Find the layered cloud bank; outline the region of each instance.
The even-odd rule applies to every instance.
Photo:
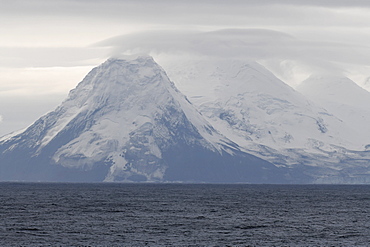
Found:
[[[356,67],[367,66],[369,63],[367,58],[370,57],[370,53],[367,46],[359,46],[355,47],[348,43],[344,42],[313,41],[301,40],[287,33],[268,29],[222,29],[220,30],[204,32],[188,31],[161,30],[146,32],[142,32],[114,37],[95,44],[96,47],[107,47],[111,48],[111,55],[137,53],[151,54],[154,56],[166,54],[174,54],[182,56],[197,55],[228,59],[237,58],[247,59],[261,62],[267,67],[277,74],[285,81],[293,85],[298,84],[305,79],[312,73],[327,74],[356,74]],[[365,75],[360,79],[365,81]]]

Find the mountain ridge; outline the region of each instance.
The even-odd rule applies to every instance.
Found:
[[[240,59],[230,60],[209,60],[201,58],[193,58],[188,60],[174,59],[166,64],[162,64],[171,78],[179,88],[215,128],[250,153],[268,161],[279,167],[288,167],[294,169],[303,165],[307,171],[318,183],[333,182],[343,183],[347,180],[351,183],[358,177],[363,177],[358,181],[369,180],[366,174],[361,175],[355,171],[358,167],[367,167],[369,162],[369,155],[366,150],[367,140],[366,136],[354,130],[351,125],[329,110],[284,83],[258,63]]]

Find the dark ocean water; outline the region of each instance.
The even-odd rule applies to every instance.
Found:
[[[170,184],[63,184],[41,183],[0,183],[0,246],[370,246],[370,186],[300,185],[194,185]]]

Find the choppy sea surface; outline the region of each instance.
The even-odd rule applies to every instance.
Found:
[[[370,186],[306,185],[230,185],[186,184],[71,184],[37,183],[0,183],[0,246],[370,246]]]

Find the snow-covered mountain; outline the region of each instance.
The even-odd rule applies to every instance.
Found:
[[[239,60],[224,60],[196,59],[184,60],[179,59],[163,64],[170,78],[175,82],[178,87],[217,130],[246,150],[279,166],[285,166],[295,168],[305,165],[306,173],[316,177],[316,182],[353,182],[360,176],[359,181],[370,181],[368,175],[361,176],[356,169],[360,167],[369,167],[369,154],[364,152],[366,145],[370,143],[370,138],[362,133],[355,131],[352,122],[344,121],[338,116],[329,110],[314,103],[303,95],[287,85],[262,66],[255,62]],[[352,150],[360,151],[360,155]]]
[[[358,143],[363,146],[355,148],[354,149],[360,150],[370,144],[370,129],[369,125],[370,121],[370,93],[346,77],[332,76],[323,76],[315,75],[317,76],[312,76],[300,84],[296,89],[304,95],[319,104],[337,117],[351,127],[354,134],[353,135]]]
[[[176,59],[163,62],[166,72],[149,56],[113,58],[93,69],[58,108],[42,117],[25,130],[0,138],[0,180],[55,181],[143,181],[168,182],[316,183],[370,183],[370,158],[369,131],[366,125],[370,120],[366,113],[369,102],[369,93],[359,88],[347,79],[334,80],[310,79],[303,83],[299,88],[305,95],[294,90],[256,62],[238,60],[208,59]]]
[[[352,137],[351,128],[323,108],[319,107],[276,77],[262,66],[254,62],[247,62],[240,60],[215,60],[211,61],[195,60],[180,64],[174,67],[173,62],[166,70],[177,86],[214,126],[229,138],[243,146],[256,143],[276,149],[298,148],[312,151],[319,146],[330,149],[330,145],[338,145],[352,147],[357,146],[357,139]]]
[[[67,99],[55,110],[42,117],[24,131],[7,137],[0,140],[0,180],[63,181],[185,181],[208,182],[230,182],[279,183],[307,181],[311,178],[304,175],[292,177],[290,173],[282,168],[278,168],[268,162],[240,150],[236,144],[219,134],[175,87],[161,67],[157,65],[151,57],[141,56],[132,58],[118,58],[110,59],[98,67],[93,69],[75,89],[71,91]]]

